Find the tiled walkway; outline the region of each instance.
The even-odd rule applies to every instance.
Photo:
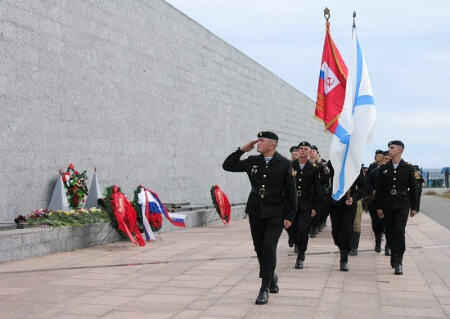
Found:
[[[277,272],[279,276],[280,292],[270,296],[269,304],[260,306],[254,304],[259,288],[258,267],[252,246],[247,219],[235,221],[228,228],[218,225],[163,234],[161,239],[142,248],[124,242],[8,263],[0,265],[0,318],[246,318],[450,318],[450,232],[421,213],[410,220],[407,229],[407,251],[404,257],[404,276],[395,276],[389,264],[389,257],[374,252],[369,214],[363,214],[363,226],[359,255],[349,259],[350,272],[339,272],[339,258],[331,237],[329,226],[315,238],[311,238],[303,270],[294,270],[295,256],[288,246],[285,231],[279,243]]]

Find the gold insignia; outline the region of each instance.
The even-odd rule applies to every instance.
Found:
[[[291,174],[294,178],[295,177],[297,172],[293,170],[295,169],[291,168]]]

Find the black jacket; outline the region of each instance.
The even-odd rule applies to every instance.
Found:
[[[246,172],[250,180],[252,189],[248,198],[246,209],[246,213],[252,216],[263,218],[268,218],[281,217],[292,222],[296,214],[297,200],[295,188],[295,181],[291,161],[276,152],[270,162],[266,165],[263,155],[254,155],[242,160],[239,158],[245,153],[239,149],[227,157],[223,164],[223,169],[232,172]]]
[[[309,210],[313,209],[318,210],[319,204],[320,185],[319,180],[319,169],[311,164],[308,160],[302,170],[300,169],[300,165],[298,160],[292,162],[292,165],[294,172],[296,184],[296,191],[298,203],[298,210]]]
[[[412,165],[407,163],[402,159],[399,163],[397,168],[395,170],[392,161],[389,162],[378,169],[376,181],[376,189],[375,204],[377,209],[406,209],[417,210],[417,197],[418,199],[416,179],[414,175],[414,169]]]
[[[376,181],[377,173],[379,169],[379,166],[376,166],[371,172],[366,174],[365,176],[366,184],[366,191],[368,196],[372,194],[376,187]]]

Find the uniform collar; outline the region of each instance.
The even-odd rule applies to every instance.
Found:
[[[273,156],[271,161],[267,164],[270,165],[276,161],[281,161],[283,157],[277,152],[275,152]],[[259,157],[261,161],[265,164],[266,164],[265,159],[263,154],[260,154]]]
[[[404,166],[406,166],[406,162],[402,159],[401,158],[400,162],[399,162],[397,167]],[[390,161],[385,165],[388,165],[393,168],[394,166],[393,162],[391,161]]]
[[[308,167],[313,167],[313,163],[312,165],[310,161],[309,163],[309,159],[305,164],[303,168],[303,170]],[[299,167],[300,169],[300,164],[298,160],[296,160],[293,162],[293,166]]]

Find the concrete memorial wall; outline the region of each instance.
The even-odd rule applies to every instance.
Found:
[[[134,190],[140,183],[157,192],[163,202],[186,202],[211,204],[210,187],[216,183],[228,194],[231,202],[244,202],[250,190],[246,175],[223,172],[221,165],[227,155],[251,139],[261,130],[274,130],[280,137],[279,152],[288,156],[290,146],[306,140],[316,144],[326,159],[331,136],[323,132],[322,124],[313,119],[314,101],[162,0],[95,1],[36,0],[20,1],[0,1],[0,126],[1,130],[0,147],[0,222],[12,222],[14,217],[48,205],[59,169],[65,170],[70,162],[80,171],[87,169],[90,178],[96,166],[101,187],[117,184],[131,199]]]

